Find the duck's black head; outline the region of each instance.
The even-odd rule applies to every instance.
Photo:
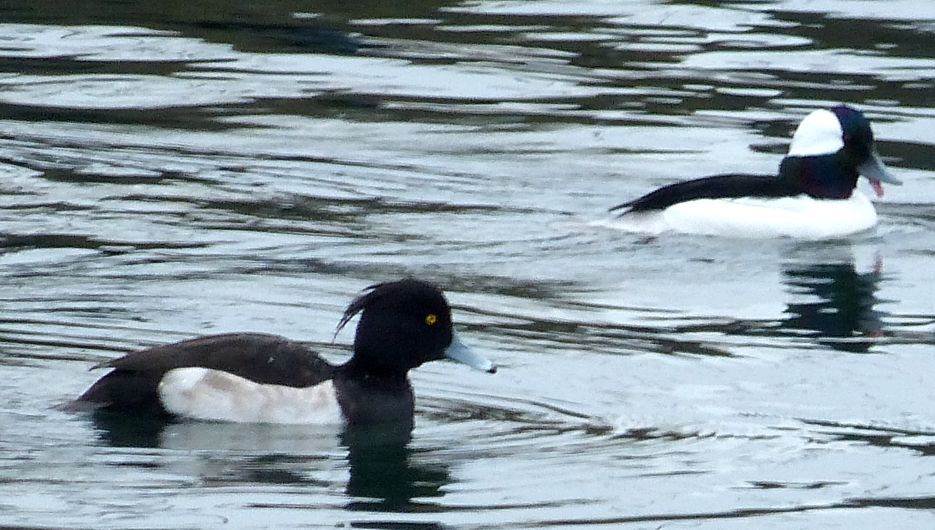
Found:
[[[865,161],[873,155],[875,149],[873,133],[869,122],[861,112],[846,105],[839,105],[829,110],[837,118],[841,131],[841,137],[843,145],[841,154],[856,166]]]
[[[861,174],[867,178],[877,195],[882,195],[882,182],[901,184],[899,180],[889,174],[876,151],[873,133],[869,122],[861,112],[846,105],[840,105],[830,109],[814,111],[803,119],[796,130],[788,153],[780,167],[780,176],[801,191],[817,198],[830,199],[844,199],[850,197]]]
[[[409,369],[417,367],[426,362],[447,357],[488,372],[496,371],[492,363],[472,352],[457,339],[452,326],[451,309],[442,292],[436,286],[413,278],[373,285],[367,288],[364,293],[351,302],[338,325],[338,331],[357,313],[361,313],[354,340],[354,354],[349,364],[354,370],[375,374],[405,374]]]

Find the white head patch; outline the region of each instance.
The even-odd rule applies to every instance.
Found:
[[[330,380],[311,387],[304,388],[259,384],[226,372],[197,367],[170,369],[160,382],[158,389],[161,402],[168,412],[192,419],[246,423],[311,424],[341,424],[343,420],[333,384]]]
[[[844,147],[843,136],[843,131],[836,115],[828,110],[816,110],[804,118],[796,129],[789,149],[788,156],[811,156],[832,154]]]

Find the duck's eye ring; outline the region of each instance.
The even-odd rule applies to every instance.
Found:
[[[426,325],[431,326],[435,325],[437,321],[437,315],[433,313],[427,314],[424,320]]]

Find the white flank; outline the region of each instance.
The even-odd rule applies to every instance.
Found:
[[[637,212],[625,214],[610,226],[630,232],[657,234],[668,231],[690,234],[711,235],[744,238],[787,237],[815,240],[841,237],[870,229],[877,223],[877,215],[871,201],[856,189],[850,198],[845,200],[824,200],[811,198],[805,195],[776,199],[739,198],[735,199],[700,199],[676,204],[660,212]]]
[[[259,384],[227,372],[195,367],[188,367],[169,370],[160,382],[158,390],[161,401],[166,410],[179,416],[201,420],[249,423],[302,424],[338,424],[343,422],[333,383],[329,380],[315,386],[303,388]]]
[[[836,115],[828,110],[823,109],[812,112],[803,119],[796,130],[789,148],[788,156],[810,156],[832,154],[844,147],[843,138],[843,131]]]

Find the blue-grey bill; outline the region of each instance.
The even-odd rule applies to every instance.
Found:
[[[864,163],[858,165],[857,169],[859,173],[872,181],[875,181],[898,185],[902,184],[902,181],[892,175],[887,169],[880,158],[878,154],[874,152]]]
[[[488,359],[477,353],[463,343],[456,334],[453,334],[451,343],[445,351],[445,356],[450,359],[469,366],[476,369],[490,373],[496,373],[496,366]]]

